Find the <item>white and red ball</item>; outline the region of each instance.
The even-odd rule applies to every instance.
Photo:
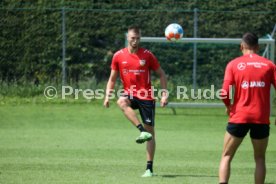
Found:
[[[176,23],[171,23],[173,24],[170,24],[166,27],[165,32],[165,37],[168,39],[166,40],[172,41],[176,41],[182,38],[184,33],[183,29],[180,25]]]

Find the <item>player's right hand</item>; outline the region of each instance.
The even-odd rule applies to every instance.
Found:
[[[160,101],[160,105],[161,107],[165,107],[168,103],[168,100],[166,96],[165,96],[163,97],[162,97]]]
[[[109,99],[105,99],[104,102],[104,104],[103,104],[105,108],[109,108]]]
[[[226,107],[226,111],[225,109],[227,115],[230,116],[231,109],[231,105],[230,105]]]

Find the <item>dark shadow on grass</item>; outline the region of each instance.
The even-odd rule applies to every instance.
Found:
[[[196,116],[194,117],[203,116],[208,116],[206,117],[215,116],[226,117],[226,115],[221,113],[220,114],[210,113],[197,113],[199,114],[194,113],[180,112],[175,114],[171,113],[168,113],[156,112],[157,115],[168,116]]]
[[[224,108],[174,108],[166,107],[165,109],[157,108],[156,109],[156,114],[163,115],[168,115],[189,116],[222,116],[226,116]]]
[[[172,174],[166,174],[164,175],[156,175],[164,178],[171,178],[184,177],[188,177],[203,178],[207,178],[205,177],[210,178],[215,178],[219,176],[205,175],[186,175]]]
[[[203,178],[216,178],[219,176],[205,175],[187,175],[171,174],[166,174],[164,175],[157,175],[158,177],[169,178],[173,178],[184,177],[188,177]],[[265,182],[265,184],[276,184],[273,182]]]

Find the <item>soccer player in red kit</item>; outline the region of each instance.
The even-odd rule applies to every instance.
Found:
[[[155,111],[155,100],[151,85],[151,81],[150,77],[151,71],[155,71],[160,77],[161,88],[163,89],[160,104],[163,108],[167,103],[167,99],[168,95],[166,91],[167,89],[167,82],[165,74],[157,59],[149,50],[139,47],[141,32],[139,27],[131,26],[128,30],[127,36],[128,46],[120,50],[115,53],[112,60],[110,77],[109,78],[106,89],[106,96],[104,102],[104,107],[109,107],[109,97],[114,88],[117,77],[119,73],[124,89],[123,95],[119,97],[117,103],[120,108],[128,120],[141,131],[140,135],[136,140],[137,143],[143,143],[147,141],[146,151],[147,155],[147,165],[146,170],[142,177],[149,177],[153,176],[153,162],[155,151],[154,121]],[[139,109],[139,110],[143,125],[136,115],[134,109]]]
[[[255,184],[264,184],[266,172],[265,157],[266,150],[268,143],[269,132],[270,101],[270,92],[271,84],[276,88],[276,68],[273,62],[256,54],[258,50],[258,37],[253,33],[244,33],[240,47],[243,54],[243,56],[237,58],[228,63],[225,72],[223,87],[223,92],[221,96],[226,107],[226,111],[229,116],[229,121],[226,129],[227,129],[224,139],[223,151],[219,171],[219,180],[220,184],[227,184],[230,176],[230,165],[236,151],[244,138],[249,131],[254,150],[255,168]],[[231,86],[234,86],[235,91],[233,104],[231,104],[229,93]]]

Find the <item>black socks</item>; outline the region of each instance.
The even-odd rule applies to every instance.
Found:
[[[147,161],[147,165],[146,170],[148,170],[149,169],[152,173],[153,171],[153,161]]]
[[[141,132],[145,132],[146,131],[142,125],[143,124],[140,124],[136,126],[140,131]]]

